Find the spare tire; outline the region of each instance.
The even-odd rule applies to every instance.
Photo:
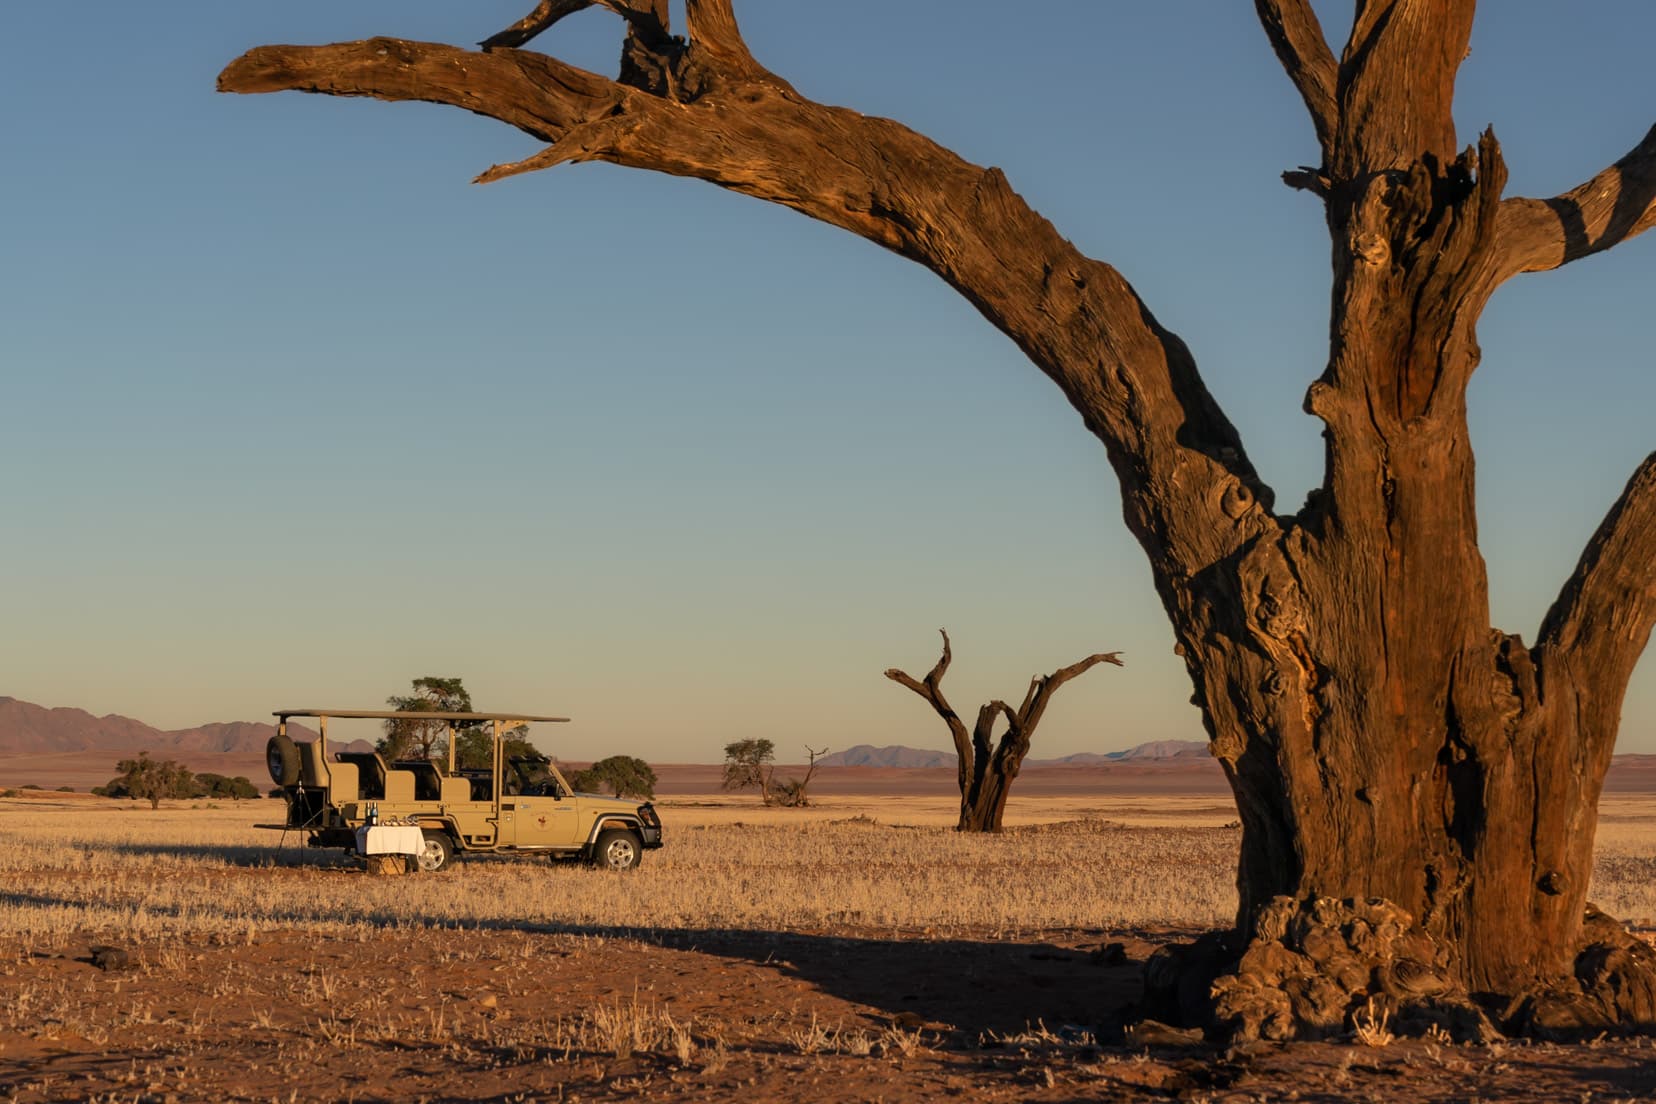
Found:
[[[268,739],[266,751],[266,763],[271,779],[276,785],[286,787],[296,782],[300,774],[300,757],[294,741],[283,733],[279,733]]]

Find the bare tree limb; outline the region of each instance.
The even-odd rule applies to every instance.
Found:
[[[452,104],[505,122],[550,144],[539,154],[483,172],[485,182],[566,162],[596,160],[699,179],[787,207],[856,234],[927,266],[964,295],[1056,382],[1107,448],[1124,486],[1129,523],[1156,563],[1179,578],[1197,573],[1273,527],[1272,496],[1247,458],[1239,436],[1205,386],[1186,346],[1156,320],[1118,271],[1083,255],[1013,191],[1000,171],[974,165],[898,123],[808,101],[752,59],[726,0],[693,0],[686,6],[689,42],[654,55],[628,40],[633,79],[613,81],[538,53],[509,49],[476,52],[390,38],[319,46],[265,46],[249,51],[220,74],[220,90],[238,92],[298,91]],[[1139,491],[1150,483],[1177,490],[1176,502]],[[1251,508],[1227,514],[1219,503],[1241,499]]]
[[[949,639],[945,630],[939,629],[943,640],[943,648],[940,658],[928,674],[923,683],[914,679],[900,669],[888,669],[885,673],[886,677],[902,684],[933,703],[943,700],[940,683],[952,660],[952,656]]]
[[[393,101],[419,101],[459,106],[506,123],[545,141],[555,141],[574,127],[602,115],[637,106],[652,97],[544,55],[520,51],[475,52],[445,45],[376,37],[368,40],[317,46],[272,45],[252,49],[226,67],[217,80],[220,92],[261,93],[291,90],[351,97],[361,96]]]
[[[1575,670],[1593,672],[1601,693],[1614,686],[1620,694],[1647,642],[1656,616],[1656,456],[1654,452],[1642,462],[1586,547],[1575,570],[1544,619],[1537,648],[1563,656]]]
[[[738,79],[767,78],[774,81],[780,80],[756,62],[740,33],[730,0],[686,0],[686,19],[689,36],[696,48],[710,57],[716,67],[728,76]]]
[[[1100,663],[1124,666],[1118,652],[1095,654],[1043,677],[1034,678],[1022,706],[1018,712],[1019,727],[1031,732],[1042,716],[1052,697],[1061,686]]]
[[[486,184],[510,177],[553,167],[562,163],[590,159],[593,150],[613,144],[620,138],[620,132],[634,125],[626,115],[614,115],[596,119],[573,126],[553,144],[533,155],[519,161],[494,165],[474,178],[474,183]]]
[[[905,686],[928,702],[946,723],[956,750],[959,781],[962,793],[968,788],[973,762],[973,741],[962,720],[945,698],[940,685],[952,659],[949,639],[945,630],[939,629],[943,642],[942,654],[923,682],[896,668],[886,670],[885,677]]]
[[[593,6],[601,6],[619,14],[648,39],[659,42],[668,36],[663,0],[540,0],[532,12],[503,30],[482,41],[479,45],[485,50],[520,47],[547,30],[564,17]]]
[[[1652,127],[1636,146],[1615,163],[1576,188],[1548,200],[1513,197],[1502,202],[1498,226],[1499,269],[1502,279],[1524,272],[1549,270],[1614,246],[1656,225],[1656,126]]]
[[[1405,170],[1428,154],[1441,165],[1453,161],[1458,152],[1453,113],[1454,81],[1468,50],[1475,6],[1474,0],[1359,0],[1351,34],[1342,56],[1336,88],[1340,122],[1326,166],[1336,180],[1358,180],[1365,174],[1390,169]]]
[[[1256,10],[1277,57],[1298,90],[1308,110],[1326,163],[1331,153],[1339,116],[1336,95],[1338,66],[1309,0],[1255,0]]]

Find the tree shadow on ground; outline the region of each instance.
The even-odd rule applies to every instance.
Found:
[[[440,932],[451,943],[467,931],[613,939],[728,960],[711,988],[705,976],[675,994],[672,969],[663,969],[653,983],[657,993],[690,1002],[741,1004],[754,988],[795,984],[866,1009],[866,1015],[896,1025],[957,1031],[964,1042],[1015,1034],[1040,1026],[1060,1036],[1093,1035],[1103,1041],[1119,1036],[1120,1022],[1139,996],[1142,961],[1155,944],[1127,935],[1128,954],[1106,960],[1095,952],[1105,940],[1103,933],[1066,932],[1011,938],[937,938],[918,933],[896,933],[886,938],[855,934],[719,929],[657,929],[510,919],[461,922],[417,909],[377,908],[337,919],[374,928]],[[225,901],[222,918],[235,923],[284,926],[315,921],[304,909],[248,912],[240,903]],[[12,895],[13,908],[57,911],[85,904],[69,897],[38,891]],[[131,853],[208,854],[220,861],[237,862],[236,848],[122,846]],[[183,916],[182,908],[151,901],[144,904],[147,913],[175,919]],[[214,910],[196,905],[189,915],[208,920]],[[268,854],[244,861],[244,866],[268,862]]]
[[[1585,1065],[1578,1061],[1538,1062],[1531,1067],[1538,1071],[1579,1083],[1584,1091],[1582,1095],[1608,1093],[1615,1099],[1640,1100],[1656,1099],[1656,1063],[1648,1060],[1628,1060],[1625,1055],[1616,1055]],[[1595,1044],[1589,1043],[1582,1047],[1571,1048],[1571,1057],[1581,1059],[1584,1050],[1589,1056]]]
[[[865,1006],[891,1019],[948,1026],[970,1037],[1018,1034],[1038,1025],[1060,1035],[1117,1034],[1123,1017],[1139,997],[1143,953],[1107,963],[1097,952],[1105,938],[1100,934],[1063,933],[1056,938],[933,938],[918,933],[884,938],[856,935],[758,931],[657,932],[653,939],[667,946],[719,956],[775,971],[779,978],[794,978],[837,998]]]
[[[356,860],[349,853],[339,849],[310,849],[301,840],[273,845],[245,844],[197,844],[121,842],[98,844],[98,851],[133,858],[163,857],[187,860],[202,860],[237,868],[292,867],[307,867],[328,869],[352,866]]]

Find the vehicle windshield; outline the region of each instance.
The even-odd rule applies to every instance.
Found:
[[[550,760],[542,756],[515,756],[508,761],[508,791],[528,795],[543,795],[552,796],[561,795],[562,789],[550,768]]]

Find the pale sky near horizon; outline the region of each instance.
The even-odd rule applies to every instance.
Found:
[[[537,148],[527,135],[450,108],[289,94],[238,98],[213,92],[218,69],[251,45],[392,36],[470,43],[502,28],[532,4],[373,0],[145,5],[6,4],[0,31],[14,46],[0,77],[4,246],[0,253],[0,495],[6,521],[0,619],[0,694],[178,728],[299,706],[374,707],[422,674],[463,676],[479,707],[573,715],[548,749],[573,760],[623,752],[663,761],[708,761],[731,738],[772,737],[783,760],[860,743],[946,747],[944,727],[919,699],[881,677],[890,665],[923,675],[948,628],[956,660],[944,687],[963,714],[1093,650],[1122,650],[1127,668],[1100,668],[1062,690],[1037,737],[1036,758],[1204,735],[1141,552],[1126,531],[1104,451],[1048,381],[962,300],[918,266],[789,212],[696,183],[602,166],[567,166],[481,187],[471,177]],[[753,52],[809,97],[899,119],[980,164],[1001,166],[1017,190],[1086,252],[1118,266],[1164,323],[1185,338],[1285,512],[1321,477],[1320,425],[1299,407],[1327,355],[1328,244],[1317,201],[1280,184],[1279,172],[1316,159],[1310,123],[1246,3],[737,1]],[[1631,470],[1655,446],[1656,360],[1649,338],[1656,232],[1602,255],[1507,285],[1485,313],[1470,400],[1494,623],[1528,639]],[[1656,120],[1656,5],[1644,0],[1559,4],[1485,2],[1457,100],[1462,143],[1493,123],[1510,167],[1508,193],[1550,197],[1621,157]],[[619,22],[587,11],[535,46],[612,73]],[[1656,660],[1644,658],[1627,701],[1619,750],[1656,752]],[[1345,5],[1318,4],[1333,35]]]

